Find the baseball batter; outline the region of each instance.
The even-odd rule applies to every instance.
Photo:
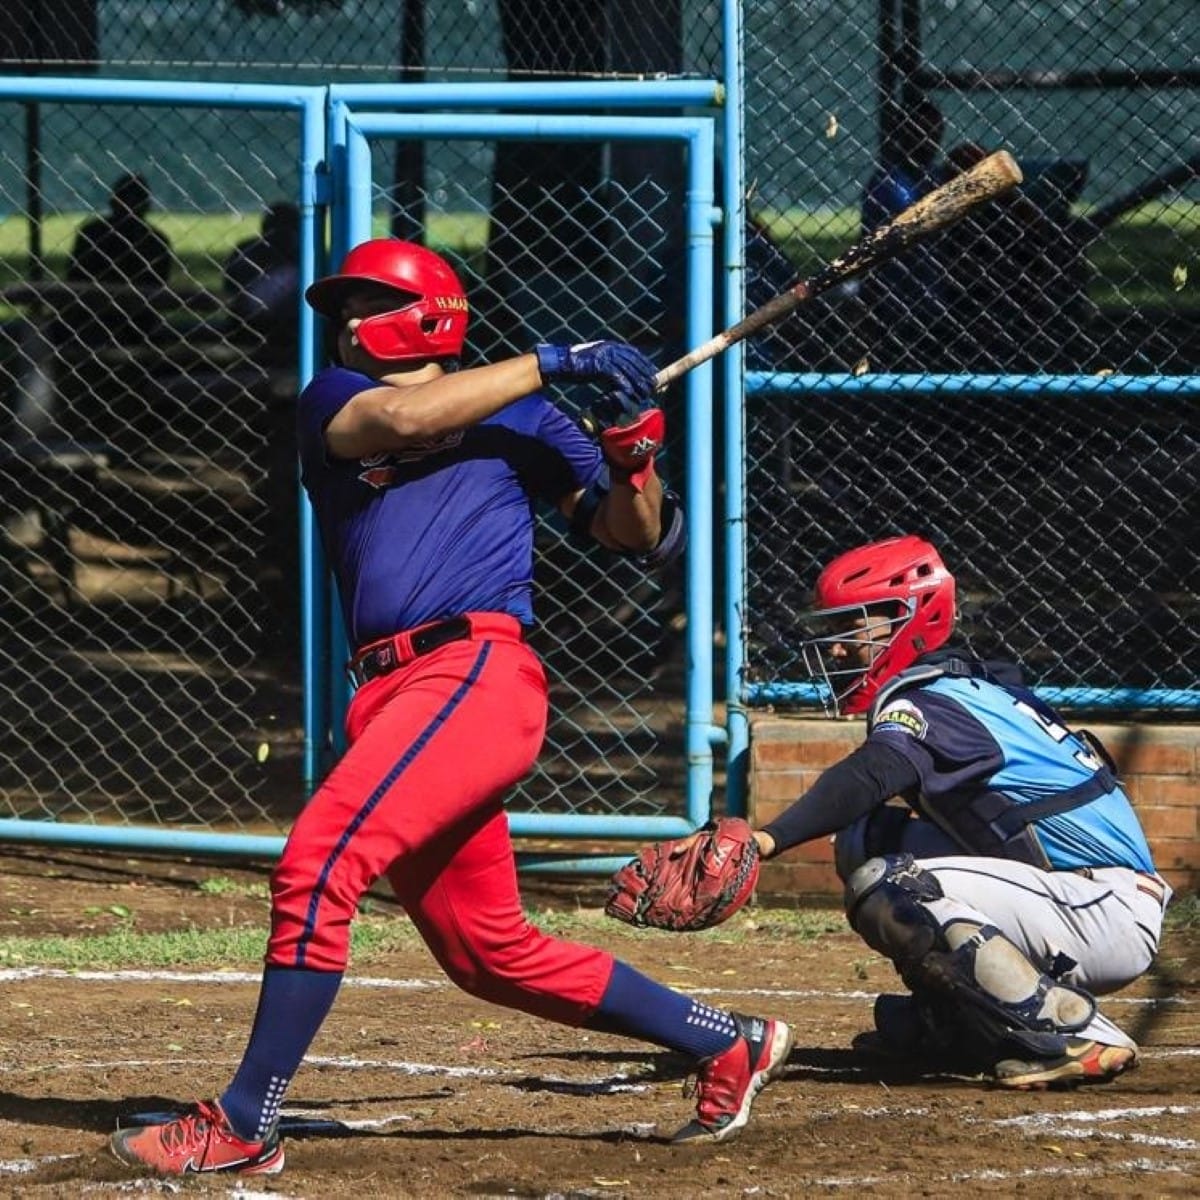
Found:
[[[522,910],[503,797],[534,766],[547,723],[547,687],[542,665],[522,637],[531,624],[535,501],[561,508],[575,535],[655,565],[682,552],[682,513],[654,470],[664,433],[662,412],[650,405],[655,367],[633,347],[615,341],[538,346],[535,352],[478,368],[457,370],[468,322],[468,301],[450,264],[418,244],[379,238],[353,248],[339,273],[312,284],[306,300],[337,329],[336,365],[318,374],[298,400],[301,471],[336,579],[353,654],[349,669],[357,687],[345,719],[349,748],[297,819],[271,882],[271,930],[258,1008],[243,1060],[226,1091],[165,1125],[117,1131],[111,1142],[119,1159],[167,1174],[213,1171],[274,1174],[284,1166],[277,1119],[290,1082],[334,1001],[347,963],[350,923],[365,891],[384,874],[440,964],[456,984],[483,999],[567,1024],[636,1037],[683,1052],[697,1061],[699,1107],[675,1141],[723,1141],[745,1126],[754,1096],[784,1064],[793,1040],[785,1023],[726,1012],[663,987],[602,950],[546,936],[528,922]],[[597,446],[540,389],[556,382],[600,384]]]
[[[819,574],[811,622],[819,629],[802,644],[805,662],[836,714],[866,713],[867,738],[860,748],[829,770],[781,816],[753,834],[765,858],[836,830],[836,859],[851,924],[870,946],[892,960],[912,996],[879,996],[875,1006],[876,1030],[855,1045],[988,1073],[999,1086],[1025,1090],[1109,1080],[1137,1063],[1137,1048],[1129,1036],[1098,1011],[1094,996],[1116,991],[1145,973],[1155,957],[1170,889],[1156,873],[1140,824],[1104,750],[1090,735],[1077,733],[1021,683],[1018,670],[947,645],[955,627],[955,582],[933,545],[910,535],[874,543],[842,554]],[[907,808],[884,803],[902,797]]]

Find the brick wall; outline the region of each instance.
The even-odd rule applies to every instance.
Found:
[[[1102,739],[1114,757],[1149,840],[1159,872],[1180,892],[1200,891],[1200,725],[1107,725],[1088,721],[1088,727]],[[751,722],[749,800],[752,823],[758,826],[770,821],[801,794],[823,770],[863,742],[862,721],[832,721],[818,718],[759,715]],[[763,896],[840,895],[841,887],[833,868],[832,845],[822,839],[795,848],[764,866],[758,893]]]

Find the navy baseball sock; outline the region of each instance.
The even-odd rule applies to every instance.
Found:
[[[586,1028],[640,1038],[701,1059],[710,1057],[729,1048],[739,1036],[731,1015],[659,984],[621,961],[616,959],[610,981],[597,1009],[585,1023]]]
[[[264,970],[257,1011],[245,1054],[233,1080],[218,1100],[235,1133],[246,1140],[261,1141],[267,1137],[278,1116],[288,1085],[331,1007],[341,983],[343,974],[296,968],[267,966]]]

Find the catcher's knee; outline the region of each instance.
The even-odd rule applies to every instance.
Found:
[[[952,920],[943,927],[925,905],[944,896],[936,875],[918,866],[910,854],[873,858],[852,873],[846,885],[846,909],[852,926],[871,947],[891,959],[913,993],[938,995],[951,1002],[946,1008],[965,1037],[965,1041],[985,1063],[1008,1054],[1030,1053],[1042,1056],[1063,1052],[1066,1036],[1088,1027],[1097,1012],[1095,1002],[1088,992],[1040,972],[1019,949],[995,927],[970,920]]]
[[[845,908],[851,925],[871,948],[891,959],[902,972],[936,948],[945,946],[939,923],[922,902],[941,898],[943,893],[935,875],[917,865],[910,854],[873,857],[850,873],[845,890]]]

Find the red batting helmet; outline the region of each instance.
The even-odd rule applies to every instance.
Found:
[[[468,302],[456,273],[441,256],[415,243],[392,238],[379,238],[360,243],[345,256],[340,273],[315,281],[304,293],[309,304],[322,315],[340,323],[343,305],[351,293],[371,283],[397,292],[398,308],[363,319],[354,332],[361,345],[372,357],[392,361],[456,358],[461,355],[469,316]]]
[[[951,636],[955,619],[955,582],[936,549],[921,537],[906,535],[868,544],[839,555],[822,570],[814,590],[814,608],[809,617],[826,625],[830,632],[804,640],[802,648],[808,672],[828,688],[827,706],[834,715],[866,712],[884,684],[923,654],[941,647]],[[869,664],[836,658],[829,653],[835,643],[845,647],[855,618],[876,626],[886,621],[886,640],[871,640]]]

